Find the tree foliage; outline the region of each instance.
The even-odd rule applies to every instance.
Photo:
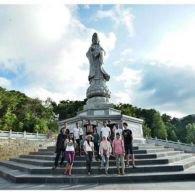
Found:
[[[195,144],[195,123],[188,123],[186,126],[187,133],[186,137],[186,141],[187,143],[191,143]]]
[[[86,99],[82,101],[61,100],[58,104],[50,98],[48,98],[44,101],[42,101],[37,98],[31,98],[20,92],[12,90],[13,91],[8,91],[0,86],[0,129],[3,130],[23,131],[45,133],[49,130],[53,131],[57,130],[56,116],[60,116],[57,119],[62,120],[75,116],[78,112],[82,110],[86,102]],[[138,108],[130,104],[123,104],[121,103],[113,106],[116,109],[121,110],[121,113],[127,115],[143,119],[143,130],[144,136],[155,137],[163,139],[167,138],[169,140],[177,141],[178,139],[182,142],[191,143],[191,142],[195,143],[195,115],[190,115],[183,118],[182,119],[174,118],[166,114],[160,115],[160,113],[154,109],[146,109]]]
[[[21,131],[34,132],[46,133],[49,129],[54,131],[57,129],[57,125],[55,119],[55,114],[53,111],[53,106],[51,103],[50,105],[46,107],[42,101],[36,98],[35,99],[28,97],[24,94],[20,92],[16,91],[8,91],[0,86],[0,129],[5,130]]]

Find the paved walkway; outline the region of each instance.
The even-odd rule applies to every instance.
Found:
[[[0,190],[195,190],[195,183],[194,181],[190,182],[169,182],[149,183],[139,183],[123,184],[117,185],[119,184],[112,184],[100,185],[96,184],[82,185],[76,185],[56,184],[21,184],[11,183],[8,181],[1,178],[0,179]]]

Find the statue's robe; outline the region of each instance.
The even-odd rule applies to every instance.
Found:
[[[90,65],[90,69],[88,78],[91,83],[91,79],[93,79],[95,77],[101,79],[102,77],[107,81],[109,81],[110,77],[103,68],[102,66],[103,62],[103,57],[104,51],[99,44],[96,44],[91,46],[86,54],[87,57],[89,61]]]

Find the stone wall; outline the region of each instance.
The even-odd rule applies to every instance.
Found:
[[[31,152],[35,152],[41,149],[47,148],[49,146],[54,146],[55,144],[55,139],[39,140],[28,140],[19,138],[17,139],[12,139],[8,138],[10,139],[0,139],[0,160],[8,160],[8,159],[16,157],[20,155],[28,154]]]

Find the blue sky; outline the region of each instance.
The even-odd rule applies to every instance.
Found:
[[[87,79],[89,71],[89,65],[85,54],[91,43],[91,37],[94,32],[98,32],[101,46],[105,49],[106,53],[104,65],[105,70],[111,75],[111,80],[107,83],[112,93],[111,101],[114,103],[129,103],[135,106],[145,108],[154,108],[158,110],[162,113],[166,113],[172,116],[181,117],[188,114],[194,114],[195,100],[195,86],[195,57],[194,53],[195,49],[195,5],[102,5],[95,5],[21,5],[0,5],[0,85],[10,90],[12,89],[21,91],[32,97],[37,97],[43,100],[50,97],[57,102],[64,99],[83,100],[86,96],[86,90],[89,84]]]

